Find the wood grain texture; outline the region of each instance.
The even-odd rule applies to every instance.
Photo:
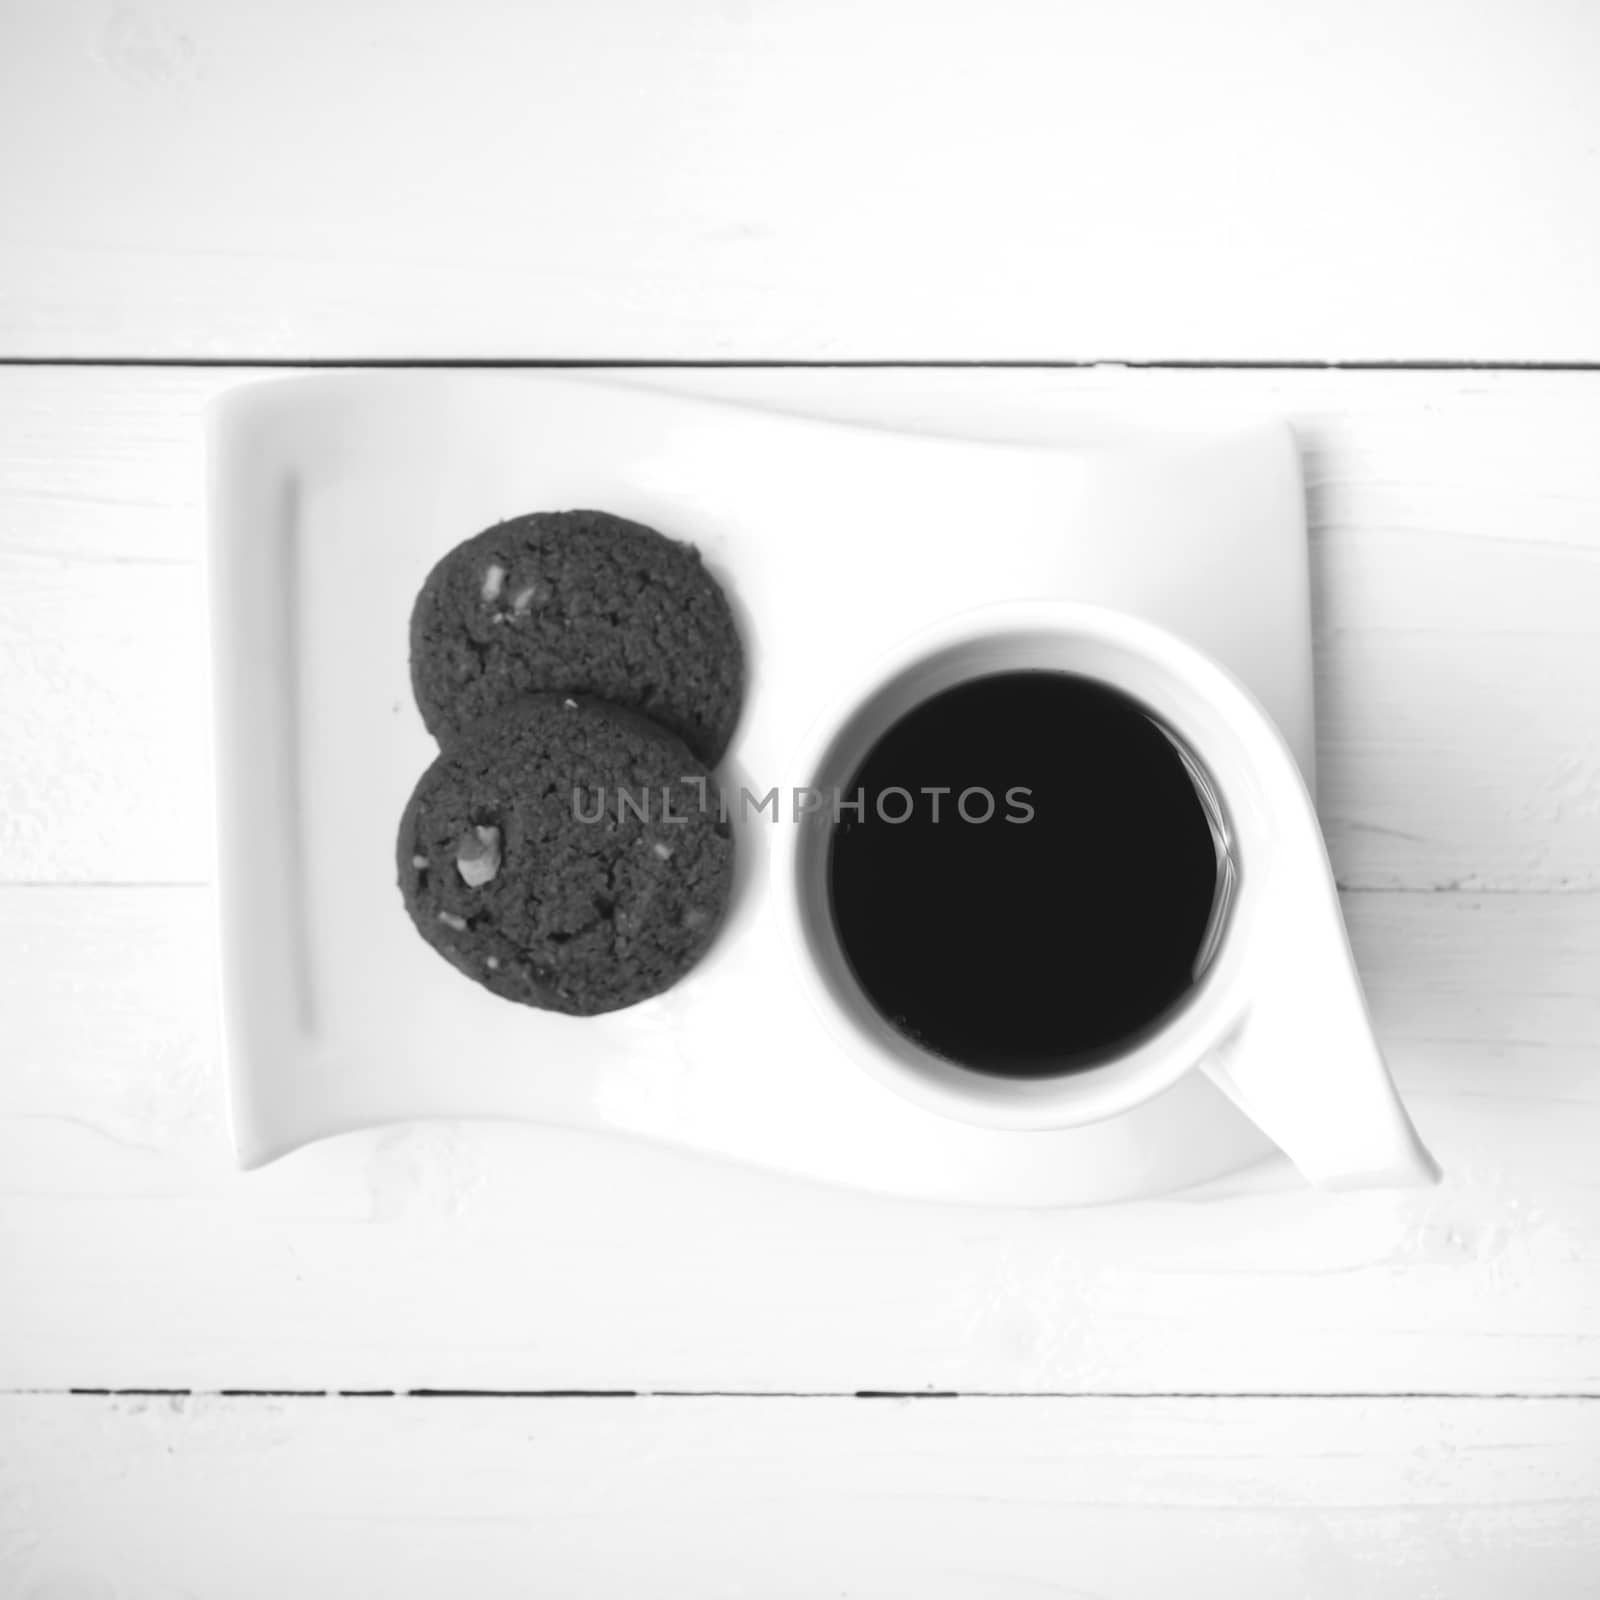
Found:
[[[1193,1197],[1076,1212],[975,1211],[860,1196],[627,1143],[529,1127],[435,1123],[347,1136],[245,1177],[233,1172],[222,1118],[209,894],[201,889],[44,888],[0,891],[0,1010],[9,1028],[0,1077],[0,1387],[412,1388],[1347,1393],[1600,1393],[1600,1090],[1593,1072],[1600,1027],[1600,895],[1353,894],[1345,902],[1377,1029],[1420,1126],[1450,1175],[1439,1191],[1358,1195],[1253,1192],[1248,1179]]]
[[[487,0],[398,0],[329,6],[317,0],[5,0],[0,23],[0,355],[1030,359],[1600,359],[1600,165],[1592,87],[1600,71],[1600,13],[1569,0],[1366,0],[1338,7],[1152,0],[1126,5],[995,0],[977,12],[952,0],[714,0],[664,7],[639,0],[511,6]]]
[[[1461,1600],[1583,1600],[1600,1568],[1600,1404],[1577,1402],[1451,1403],[1139,1401],[547,1401],[24,1397],[0,1398],[0,1580],[17,1600],[114,1595],[124,1600],[221,1595],[248,1600],[307,1594],[432,1597],[465,1589],[479,1600],[544,1593],[572,1597],[737,1595],[949,1600],[1099,1600],[1179,1593],[1236,1600],[1408,1600],[1434,1594]]]
[[[970,430],[974,414],[997,436],[1056,437],[1087,412],[1180,416],[1267,408],[1289,414],[1304,445],[1315,567],[1321,812],[1339,880],[1347,888],[1600,889],[1600,729],[1591,704],[1600,662],[1600,385],[1585,374],[1161,373],[1112,369],[1068,372],[854,371],[716,371],[627,373],[628,381],[930,430]],[[0,748],[0,881],[202,882],[210,875],[211,833],[205,718],[207,659],[200,577],[202,458],[197,418],[206,398],[246,373],[44,368],[0,371],[0,705],[12,734]]]

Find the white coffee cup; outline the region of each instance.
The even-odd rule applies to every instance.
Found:
[[[1099,1065],[1044,1077],[1008,1078],[982,1073],[930,1053],[891,1025],[861,990],[839,943],[829,906],[826,867],[832,816],[825,808],[780,833],[779,883],[800,979],[840,1044],[863,1070],[893,1092],[942,1115],[993,1129],[1040,1130],[1083,1125],[1120,1114],[1164,1091],[1186,1072],[1203,1069],[1317,1183],[1332,1187],[1374,1187],[1435,1182],[1439,1173],[1399,1101],[1368,1021],[1314,807],[1283,737],[1249,691],[1213,659],[1163,628],[1123,613],[1061,601],[994,605],[955,616],[902,642],[814,729],[797,762],[795,783],[827,793],[845,790],[875,742],[913,706],[961,682],[1006,671],[1053,671],[1089,677],[1133,697],[1174,737],[1213,816],[1229,881],[1216,923],[1220,935],[1191,992],[1155,1032]]]

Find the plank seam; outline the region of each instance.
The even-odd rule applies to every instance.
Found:
[[[81,367],[148,369],[378,370],[397,369],[527,370],[612,369],[768,370],[929,369],[1051,371],[1143,370],[1162,371],[1255,371],[1481,373],[1600,373],[1600,361],[1526,361],[1411,358],[1357,360],[1200,358],[1149,359],[1091,358],[1067,360],[988,358],[865,358],[842,360],[778,358],[716,359],[657,357],[546,358],[542,357],[208,357],[141,357],[97,355],[89,356],[0,356],[0,368]]]
[[[1491,1391],[1451,1390],[1366,1391],[1238,1391],[883,1390],[633,1389],[519,1389],[223,1388],[74,1386],[65,1388],[0,1388],[0,1397],[235,1399],[330,1399],[477,1400],[705,1399],[798,1400],[1056,1400],[1069,1401],[1146,1400],[1373,1401],[1592,1402],[1600,1399],[1600,1391]]]

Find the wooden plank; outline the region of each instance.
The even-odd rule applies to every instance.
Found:
[[[735,1594],[1019,1600],[1041,1594],[1106,1597],[1182,1593],[1245,1600],[1450,1597],[1589,1596],[1600,1564],[1600,1403],[1144,1400],[855,1401],[715,1399],[576,1401],[11,1397],[0,1399],[0,1577],[16,1595],[229,1596],[237,1600],[330,1592],[428,1598],[467,1587],[475,1597]]]
[[[6,723],[0,751],[0,856],[9,881],[176,881],[209,879],[213,856],[205,597],[199,566],[100,562],[85,566],[0,564],[0,704]]]
[[[1401,1088],[1449,1175],[1439,1191],[1348,1196],[1256,1191],[1246,1181],[1194,1198],[1073,1212],[972,1211],[859,1196],[628,1143],[515,1126],[435,1124],[348,1136],[244,1177],[232,1171],[222,1119],[208,897],[201,889],[58,889],[0,891],[0,1013],[8,1022],[0,1078],[0,1386],[35,1387],[670,1389],[1150,1392],[1600,1392],[1600,1101],[1593,1070],[1600,1029],[1600,895],[1357,894],[1346,898],[1357,956]]]
[[[1582,199],[1600,190],[1591,90],[1600,60],[1600,19],[1591,7],[1498,0],[1446,15],[1433,0],[1312,8],[1217,0],[1202,11],[1173,0],[1110,7],[996,0],[982,10],[918,0],[784,6],[769,0],[664,9],[639,0],[518,6],[420,0],[331,8],[314,0],[169,0],[158,9],[70,1],[7,7],[0,59],[0,354],[1024,359],[1413,358],[1592,361],[1600,357],[1600,211]]]
[[[1272,409],[1291,415],[1304,443],[1315,562],[1322,816],[1340,881],[1352,888],[1592,889],[1600,886],[1600,746],[1590,691],[1600,672],[1600,380],[1585,374],[788,371],[630,373],[634,381],[901,426],[1056,439],[1087,414],[1207,415],[1221,410]],[[240,373],[16,368],[0,374],[0,706],[8,731],[0,756],[0,876],[9,881],[201,881],[210,874],[210,808],[204,723],[207,669],[200,581],[200,405]]]

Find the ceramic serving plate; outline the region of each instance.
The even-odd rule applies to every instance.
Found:
[[[758,794],[807,781],[793,766],[821,716],[905,636],[975,604],[1049,596],[1114,606],[1158,621],[1207,650],[1255,691],[1311,777],[1312,725],[1305,530],[1297,457],[1287,428],[1272,422],[1152,431],[1097,421],[1056,448],[912,435],[544,375],[418,374],[285,379],[230,391],[211,415],[211,575],[224,992],[231,1115],[240,1162],[255,1167],[319,1137],[403,1119],[494,1117],[621,1133],[851,1185],[947,1200],[1038,1205],[1095,1202],[1166,1191],[1238,1170],[1266,1153],[1264,1138],[1198,1073],[1126,1115],[1085,1128],[1027,1133],[967,1126],[899,1098],[842,1057],[797,979],[771,868],[775,831],[792,823],[765,812],[738,825],[738,879],[731,912],[710,955],[667,995],[596,1019],[555,1016],[497,1000],[444,963],[413,932],[394,881],[394,833],[411,788],[435,752],[410,695],[406,630],[413,600],[430,566],[458,541],[507,516],[538,509],[603,508],[697,544],[734,603],[749,660],[746,707],[721,778]]]

